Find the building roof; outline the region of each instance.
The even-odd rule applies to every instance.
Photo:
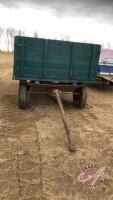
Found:
[[[101,51],[100,58],[103,59],[113,59],[113,50],[111,49],[102,49]]]

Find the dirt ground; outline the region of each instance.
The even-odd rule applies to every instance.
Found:
[[[67,118],[73,134],[77,150],[75,153],[71,153],[68,148],[67,138],[66,137],[58,107],[56,103],[51,98],[44,94],[38,94],[35,92],[29,93],[29,104],[32,106],[26,110],[20,110],[18,107],[18,81],[12,80],[12,68],[13,58],[12,54],[6,54],[0,53],[0,200],[113,200],[113,87],[103,88],[105,87],[88,87],[88,101],[86,107],[82,110],[75,108],[72,102],[72,98],[70,95],[64,94],[62,98]],[[104,182],[99,186],[93,190],[78,182],[77,178],[80,173],[82,168],[89,164],[97,165],[100,168],[105,167],[106,174]]]

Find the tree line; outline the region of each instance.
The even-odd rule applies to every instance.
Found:
[[[17,29],[10,27],[6,28],[2,28],[0,25],[0,51],[4,50],[3,49],[3,46],[5,46],[5,50],[8,52],[12,52],[14,49],[14,36],[25,36],[25,31],[20,29],[19,30],[15,30]],[[60,37],[61,38],[55,37],[51,39],[57,39],[66,40],[70,41],[68,40],[70,39],[68,34],[61,34]],[[36,31],[33,32],[33,37],[38,38],[39,36],[38,32]]]
[[[5,50],[8,52],[12,52],[14,49],[14,36],[25,36],[25,31],[20,29],[16,30],[17,29],[10,27],[6,28],[2,28],[0,25],[0,51],[2,51],[5,47]],[[67,34],[62,34],[58,37],[50,38],[52,39],[56,39],[65,40],[69,41],[70,40],[70,36]],[[38,38],[39,36],[38,32],[36,31],[33,32],[33,37]],[[107,46],[107,48],[111,49],[111,46],[110,41]],[[103,43],[102,45],[101,43],[102,47],[103,49],[104,47]],[[85,42],[87,43],[87,41],[82,41]],[[93,43],[92,40],[91,43]],[[4,48],[3,47],[4,45]]]
[[[14,49],[14,36],[25,36],[25,31],[20,29],[19,30],[15,30],[17,29],[10,27],[6,28],[2,28],[0,25],[0,50],[1,52],[4,48],[2,47],[5,46],[5,50],[8,52],[12,52]],[[62,34],[58,37],[59,36],[55,37],[54,37],[50,39],[55,39],[60,40],[58,39],[62,40],[66,40],[68,41],[70,40],[70,36],[67,34]],[[38,32],[36,31],[34,31],[32,37],[38,38],[39,36]]]
[[[0,51],[4,50],[3,49],[3,46],[5,46],[5,50],[8,52],[12,52],[14,49],[14,36],[25,36],[25,31],[20,29],[18,30],[14,29],[16,28],[9,27],[5,29],[6,28],[2,28],[0,25]],[[34,37],[38,37],[38,33],[35,31],[33,34]]]

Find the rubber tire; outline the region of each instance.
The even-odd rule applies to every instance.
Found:
[[[26,108],[27,106],[27,85],[26,84],[21,82],[20,80],[19,83],[19,108],[22,109]]]
[[[83,87],[82,87],[75,89],[75,91],[73,93],[73,101],[75,106],[79,108],[84,108],[87,102],[87,90],[85,86]]]

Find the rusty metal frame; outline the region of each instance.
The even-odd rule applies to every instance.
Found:
[[[87,84],[78,84],[80,85],[74,84],[63,84],[49,83],[34,83],[30,81],[29,82],[25,81],[22,81],[23,83],[33,88],[42,89],[53,89],[51,90],[56,89],[58,89],[62,91],[72,91],[72,92],[76,89],[84,86]]]

